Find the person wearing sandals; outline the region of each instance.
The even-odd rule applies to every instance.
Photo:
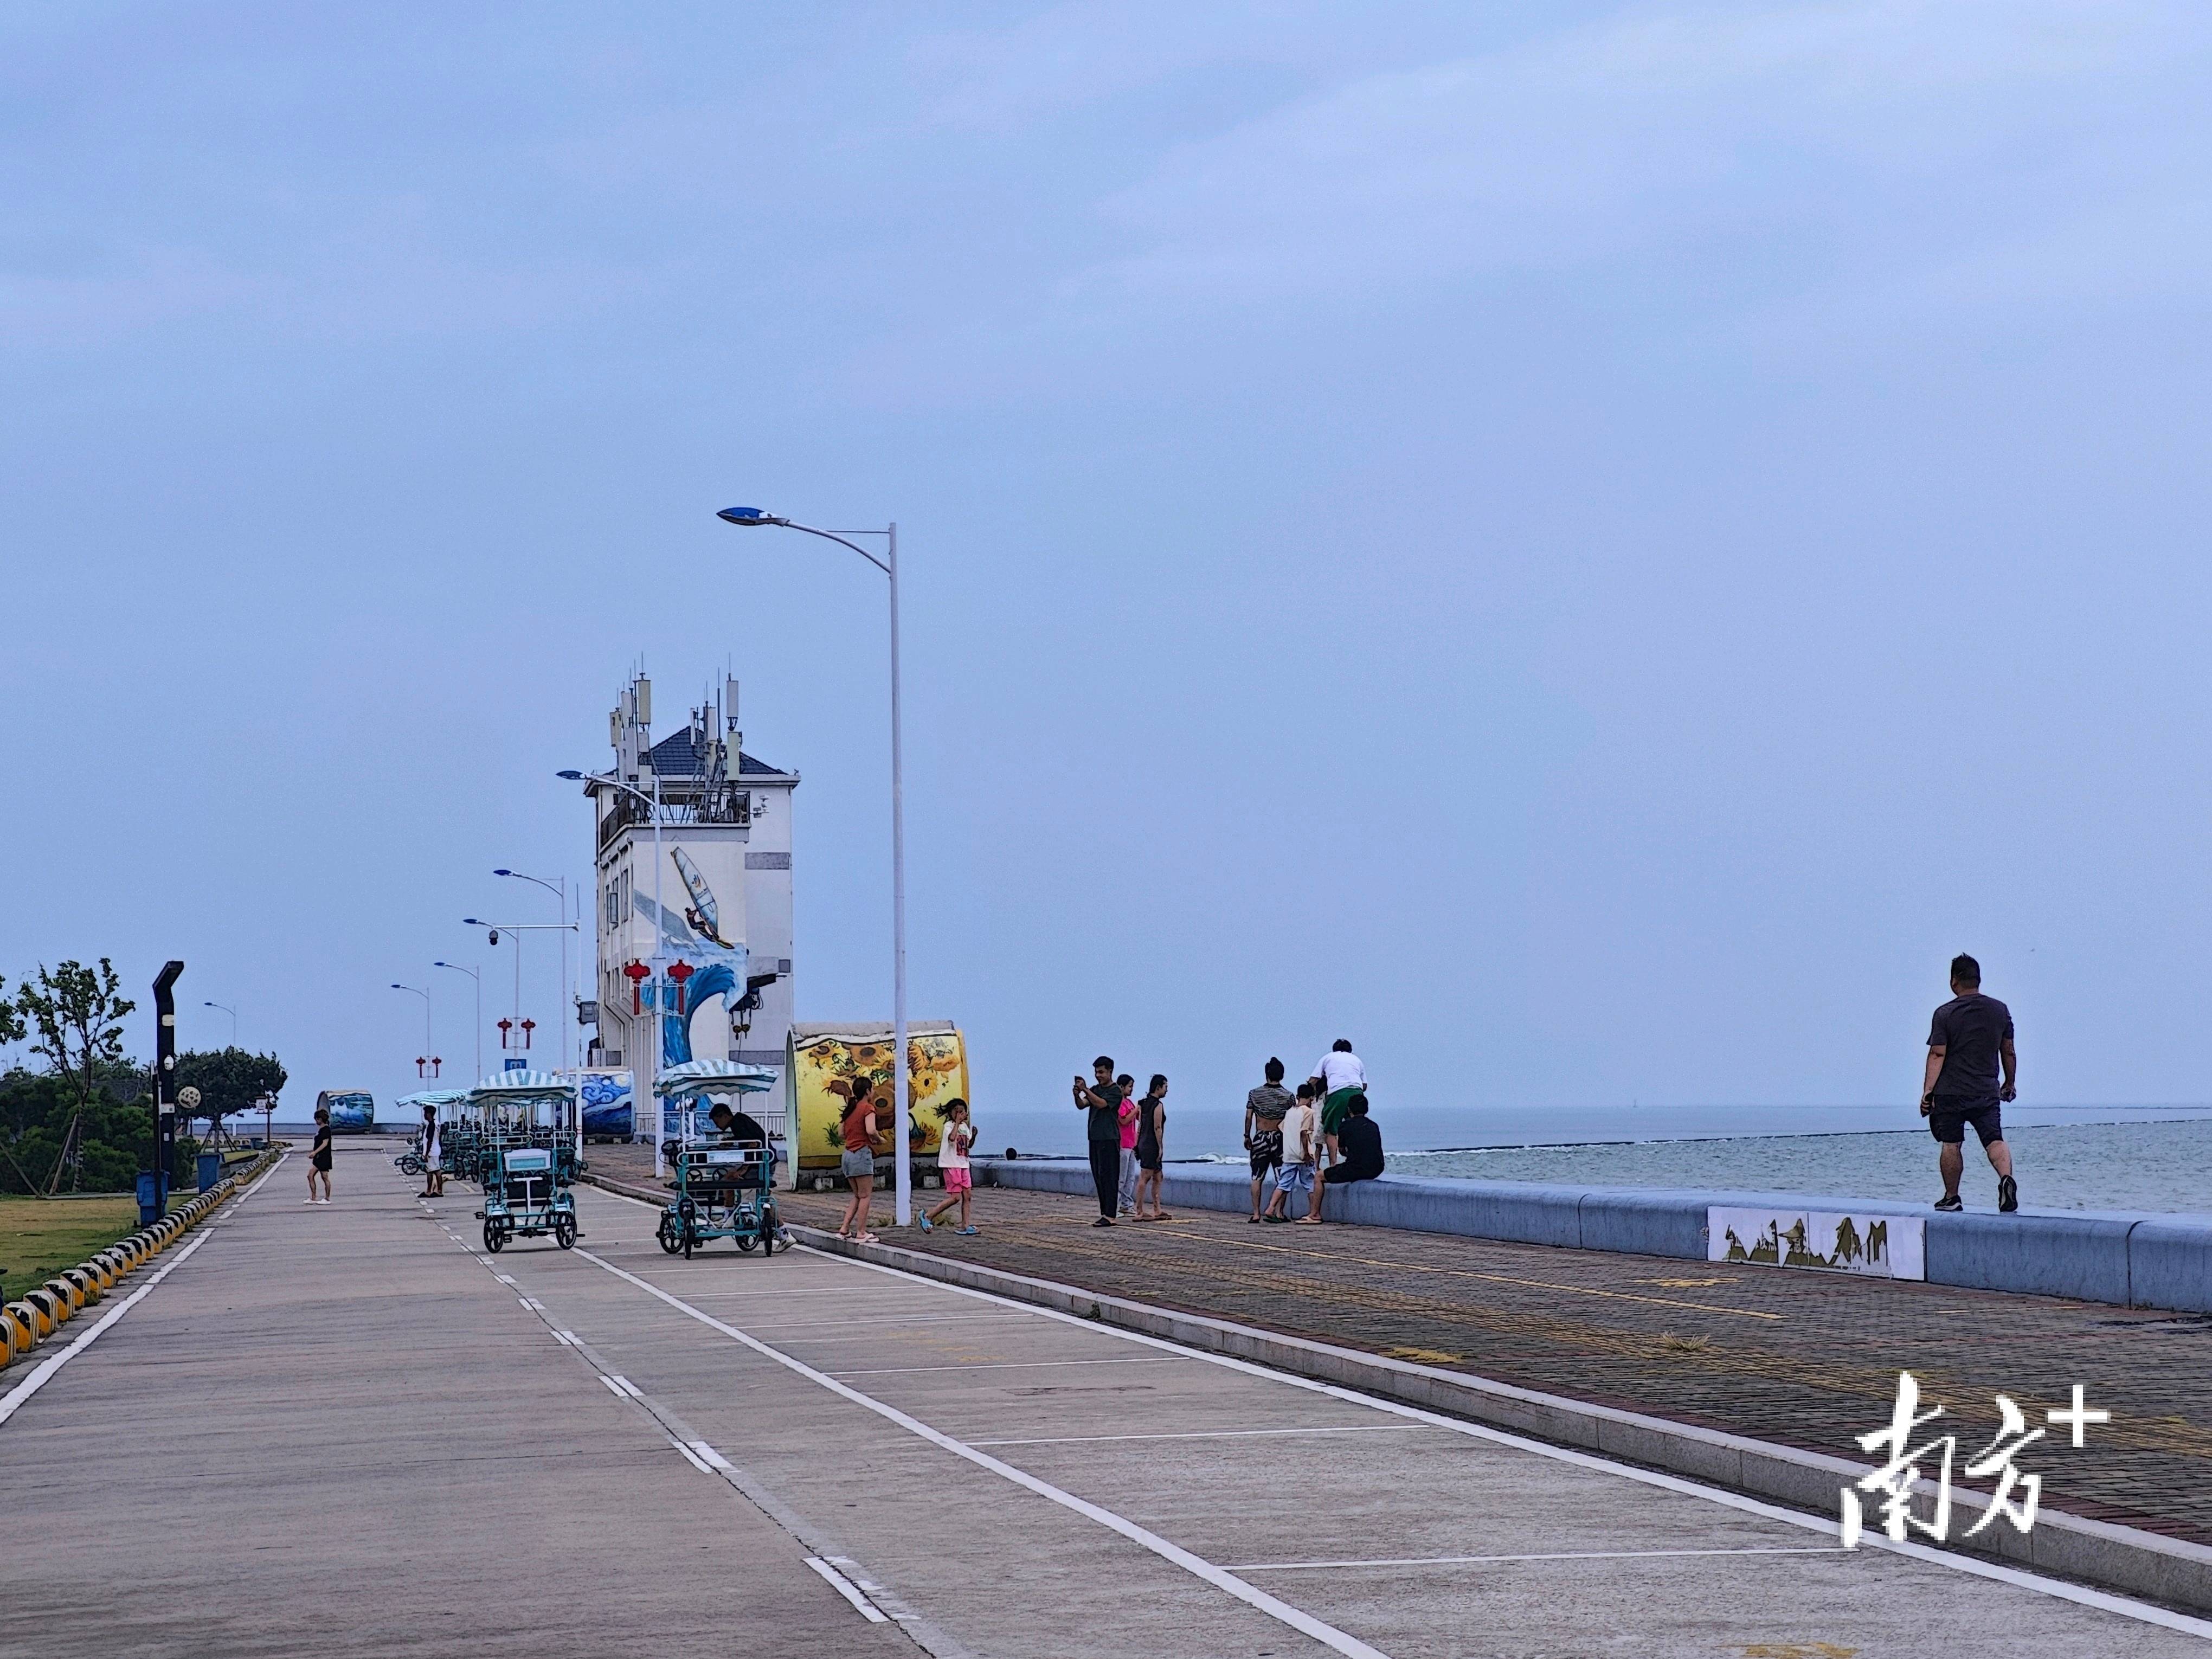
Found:
[[[970,1120],[969,1109],[964,1099],[956,1097],[946,1103],[945,1120],[941,1131],[939,1164],[946,1196],[936,1207],[921,1217],[921,1226],[923,1232],[933,1231],[933,1224],[957,1205],[959,1213],[958,1235],[975,1236],[979,1231],[970,1221],[971,1170],[969,1155],[977,1133]]]
[[[1133,1218],[1139,1221],[1171,1219],[1162,1206],[1164,1103],[1169,1080],[1164,1074],[1153,1074],[1147,1092],[1138,1103],[1138,1133],[1135,1149],[1138,1169]],[[1150,1195],[1152,1213],[1146,1213],[1146,1194]]]
[[[860,1243],[880,1242],[869,1229],[875,1164],[873,1147],[877,1121],[872,1101],[866,1091],[855,1091],[844,1115],[842,1126],[843,1149],[841,1167],[853,1194],[838,1226],[838,1236]]]
[[[1095,1084],[1086,1085],[1079,1075],[1073,1079],[1073,1098],[1076,1109],[1085,1113],[1087,1151],[1100,1213],[1091,1224],[1095,1227],[1112,1227],[1116,1217],[1121,1157],[1120,1115],[1123,1099],[1121,1089],[1115,1083],[1114,1061],[1103,1054],[1094,1060]]]
[[[441,1146],[436,1106],[426,1103],[423,1108],[422,1158],[425,1168],[425,1190],[417,1196],[424,1198],[442,1196],[444,1175],[442,1169]]]
[[[1279,1058],[1271,1057],[1265,1065],[1265,1082],[1249,1091],[1243,1122],[1243,1143],[1249,1157],[1251,1177],[1251,1224],[1261,1221],[1262,1183],[1271,1185],[1283,1162],[1283,1128],[1285,1118],[1293,1103],[1293,1097],[1282,1085],[1285,1068]]]

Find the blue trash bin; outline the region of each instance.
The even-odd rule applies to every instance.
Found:
[[[198,1155],[197,1166],[198,1189],[202,1194],[207,1192],[220,1182],[222,1158],[219,1152],[202,1152]]]
[[[156,1175],[153,1172],[140,1172],[137,1177],[137,1195],[139,1210],[139,1225],[149,1225],[158,1218],[156,1192]]]

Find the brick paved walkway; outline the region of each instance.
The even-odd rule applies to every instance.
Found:
[[[976,1194],[980,1237],[898,1235],[897,1243],[1046,1279],[1861,1461],[1855,1437],[1887,1423],[1899,1370],[1911,1370],[1948,1415],[1923,1433],[1956,1430],[1961,1466],[1996,1435],[1996,1393],[2011,1395],[2035,1426],[2083,1383],[2090,1403],[2114,1414],[2075,1452],[2060,1428],[2021,1455],[2020,1468],[2045,1474],[2043,1502],[2076,1513],[2212,1545],[2212,1319],[1857,1277],[1555,1249],[1383,1229],[1248,1225],[1240,1216],[1186,1211],[1171,1222],[1093,1230],[1089,1200],[992,1188]],[[785,1194],[788,1219],[830,1228],[845,1201],[842,1193]],[[889,1199],[878,1196],[877,1227],[889,1226]]]

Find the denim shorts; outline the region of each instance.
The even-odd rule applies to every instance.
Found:
[[[1315,1167],[1312,1164],[1285,1162],[1277,1176],[1278,1190],[1286,1193],[1299,1191],[1310,1192],[1314,1186]]]
[[[848,1180],[857,1177],[872,1177],[875,1172],[875,1158],[872,1149],[847,1150],[842,1155],[841,1168],[842,1175]]]

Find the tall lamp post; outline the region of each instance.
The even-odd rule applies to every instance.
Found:
[[[565,933],[562,939],[561,985],[563,1007],[560,1023],[562,1037],[562,1063],[564,1070],[568,1066],[569,1048],[568,1030],[574,1013],[570,999],[567,939]],[[559,884],[511,869],[501,868],[492,872],[495,876],[520,879],[538,884],[557,897],[561,921],[566,925],[569,920],[565,876],[559,878]]]
[[[832,541],[855,552],[889,578],[894,979],[895,1172],[897,1225],[911,1225],[910,1085],[907,1035],[899,632],[900,614],[896,522],[881,530],[830,532],[750,507],[733,507],[718,512],[720,520],[738,526],[769,526],[791,529]],[[848,535],[881,536],[886,540],[886,556],[880,559],[849,538]]]
[[[661,1006],[666,982],[664,970],[665,922],[662,902],[661,872],[664,864],[661,830],[662,816],[657,771],[653,772],[651,794],[609,775],[592,775],[591,781],[625,792],[650,807],[653,833],[653,876],[654,941],[649,964],[653,991],[654,1024],[651,1028],[652,1079],[656,1127],[653,1135],[656,1170],[659,1169],[659,1113],[662,1106],[657,1091],[662,1067]],[[584,781],[586,775],[577,769],[562,769],[556,775],[568,781]]]
[[[238,1011],[234,1007],[212,1001],[204,1001],[204,1006],[224,1012],[229,1015],[232,1024],[232,1047],[236,1047],[238,1032]]]
[[[463,972],[475,981],[476,1002],[475,1030],[475,1079],[480,1082],[483,1075],[482,1069],[482,987],[480,972],[477,969],[452,963],[440,960],[431,964],[435,968]]]
[[[476,918],[463,918],[464,925],[485,927],[489,930],[490,944],[495,946],[501,933],[517,935],[514,940],[517,958],[516,1004],[516,1025],[520,1026],[520,933],[526,931],[576,931],[578,924],[567,923],[550,924],[523,924],[489,923]]]
[[[389,988],[403,990],[422,997],[425,1004],[425,1059],[434,1052],[431,1029],[431,998],[428,988],[413,987],[392,981]]]

